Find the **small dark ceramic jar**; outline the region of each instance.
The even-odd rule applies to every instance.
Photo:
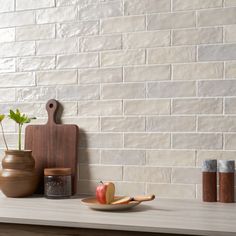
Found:
[[[46,198],[55,199],[60,199],[69,198],[72,194],[71,173],[72,175],[71,168],[46,168],[48,169],[44,169],[44,194]]]

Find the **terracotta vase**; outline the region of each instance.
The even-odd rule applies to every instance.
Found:
[[[21,150],[23,151],[15,150],[5,150],[5,156],[2,161],[2,170],[0,176],[0,188],[3,193],[8,197],[26,197],[32,195],[35,191],[37,187],[38,183],[38,177],[35,171],[35,161],[32,155],[32,151],[28,150]]]

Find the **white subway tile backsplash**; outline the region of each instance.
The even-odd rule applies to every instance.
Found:
[[[190,45],[207,44],[222,43],[223,41],[223,28],[217,28],[213,27],[215,28],[204,28],[194,29],[174,30],[173,32],[172,41],[173,45]]]
[[[80,165],[79,168],[79,179],[84,180],[97,180],[98,182],[102,179],[109,180],[111,181],[122,180],[122,167],[120,166],[110,166],[88,165]]]
[[[122,72],[122,68],[117,67],[115,68],[105,68],[94,69],[90,69],[80,70],[79,75],[79,81],[81,84],[100,83],[109,83],[122,82],[123,73]]]
[[[36,86],[34,73],[28,72],[30,73],[23,72],[25,73],[4,73],[0,74],[0,80],[1,88],[8,87],[10,88],[15,87],[22,87],[35,86],[35,84]]]
[[[54,7],[55,5],[55,1],[53,0],[42,0],[38,1],[32,0],[17,0],[16,3],[16,10],[23,10],[36,9],[45,8]]]
[[[185,97],[195,97],[196,95],[196,86],[195,82],[183,81],[185,82],[164,82],[148,83],[147,86],[147,97],[150,98],[158,98]]]
[[[173,148],[180,149],[222,149],[223,141],[223,139],[222,134],[218,133],[174,133],[172,136],[172,144]]]
[[[37,25],[21,27],[16,28],[16,40],[18,41],[37,40],[51,39],[55,38],[55,25],[53,24],[44,24],[42,25]]]
[[[169,168],[149,167],[137,166],[125,166],[124,169],[124,180],[127,181],[147,182],[153,182],[166,183],[170,183],[171,179],[171,169]]]
[[[56,0],[56,6],[64,6],[76,4],[78,1],[79,0]]]
[[[0,14],[0,28],[12,27],[19,26],[30,25],[35,23],[35,16],[34,12],[30,11],[23,12],[23,11],[21,12],[9,12]],[[3,0],[5,1],[7,0]]]
[[[166,99],[167,100],[130,100],[124,101],[124,114],[127,115],[157,115],[170,114],[170,101]]]
[[[77,82],[77,71],[75,70],[62,71],[56,70],[58,71],[51,71],[37,72],[36,74],[37,84],[40,85],[58,85],[65,84],[63,85],[70,84],[76,84]]]
[[[27,56],[33,56],[35,53],[35,43],[31,41],[27,42],[16,42],[0,43],[0,57],[10,57]]]
[[[198,129],[201,133],[202,131],[209,132],[235,132],[236,130],[236,117],[232,116],[205,116],[203,117],[199,117],[198,120]]]
[[[204,46],[200,46],[198,49],[198,60],[201,61],[213,61],[232,60],[236,60],[236,52],[235,54],[236,48],[236,44],[228,44],[224,45],[216,45]]]
[[[0,73],[7,72],[15,72],[16,68],[15,58],[1,58],[0,61]]]
[[[201,168],[173,168],[171,181],[173,182],[171,183],[186,184],[200,184],[202,179],[201,178],[201,173],[202,175]],[[186,177],[187,175],[187,179]]]
[[[226,160],[236,160],[236,151],[232,151],[224,150],[223,151],[219,150],[215,151],[217,150],[210,151],[208,150],[199,150],[197,153],[196,165],[200,167],[201,167],[204,160],[209,159]]]
[[[14,11],[14,2],[16,1],[12,0],[0,0],[0,4],[1,8],[0,7],[0,12],[9,12]]]
[[[98,149],[86,149],[80,148],[79,151],[79,161],[78,159],[79,165],[82,164],[99,164],[100,160],[100,150]]]
[[[129,32],[145,30],[145,24],[146,26],[145,16],[126,16],[128,17],[123,17],[111,18],[105,19],[101,21],[101,31],[103,34],[110,33],[116,33]]]
[[[199,96],[206,97],[215,97],[220,96],[218,97],[225,96],[232,96],[236,95],[236,80],[216,80],[214,81],[202,81],[198,83],[198,88]]]
[[[57,24],[57,36],[60,38],[67,38],[80,36],[87,35],[94,35],[98,34],[99,24],[99,22],[97,21],[75,21],[77,22],[73,22],[63,23]]]
[[[119,133],[91,133],[88,135],[84,133],[85,134],[81,134],[80,143],[80,147],[87,148],[122,148],[123,146],[123,135]]]
[[[55,61],[56,57],[54,56],[32,56],[28,57],[21,57],[17,58],[17,69],[20,71],[27,71],[44,70],[55,69],[56,59]]]
[[[236,98],[232,97],[234,98],[225,98],[225,113],[228,114],[236,114],[236,109],[235,105],[236,101]]]
[[[111,101],[107,101],[103,100],[105,101],[79,101],[78,104],[78,111],[80,116],[103,116],[118,115],[122,115],[122,101],[117,100]]]
[[[235,13],[236,15],[236,8],[232,7],[233,8],[226,8],[214,9],[199,11],[198,13],[197,22],[198,26],[202,27],[209,26],[235,24],[236,22]]]
[[[161,184],[149,183],[151,184],[147,184],[147,193],[152,194],[154,193],[155,194],[161,198],[169,198],[170,195],[172,198],[183,199],[194,199],[196,194],[196,188],[194,184]]]
[[[86,4],[79,7],[79,18],[82,20],[93,20],[111,17],[114,17],[123,15],[123,10],[122,1],[120,0],[116,0],[118,1],[104,2],[100,2],[97,4]]]
[[[221,98],[191,98],[187,99],[173,99],[172,106],[172,113],[175,114],[204,114],[219,114],[223,113],[223,102]]]
[[[4,29],[0,29],[0,43],[5,42],[13,42],[15,39],[15,29],[13,28],[2,28]]]
[[[195,131],[196,129],[196,121],[195,117],[191,116],[161,116],[157,117],[155,116],[151,116],[146,118],[146,131],[151,132],[188,132]]]
[[[225,139],[225,149],[228,150],[236,150],[236,134],[225,134],[224,141]]]
[[[81,54],[63,55],[61,55],[57,56],[57,68],[84,68],[97,67],[98,65],[98,63],[99,57],[97,53],[81,53]]]
[[[145,183],[137,182],[131,182],[121,181],[119,182],[115,182],[116,190],[116,191],[118,195],[133,196],[143,194],[145,194],[146,190],[145,191],[146,185]]]
[[[14,102],[16,99],[16,92],[14,88],[12,89],[0,89],[0,95],[1,93],[0,102]]]
[[[101,131],[110,132],[140,132],[145,131],[145,118],[143,117],[102,117],[101,120]]]
[[[101,98],[104,99],[132,99],[145,98],[145,84],[143,83],[125,83],[121,84],[111,84],[103,85],[101,89]]]
[[[66,86],[58,87],[57,90],[57,95],[58,99],[68,101],[87,100],[94,100],[99,99],[100,95],[100,91],[99,86],[95,85],[89,85],[77,86],[74,85],[70,86]]]
[[[223,1],[221,0],[191,0],[193,1],[185,0],[173,0],[173,10],[176,11],[186,10],[201,9],[213,8],[222,7],[223,3]]]
[[[198,80],[219,79],[223,79],[224,69],[224,64],[221,62],[215,62],[209,63],[193,63],[177,64],[173,65],[172,69],[173,73],[173,79],[176,80]]]
[[[195,27],[196,23],[195,14],[194,12],[177,12],[173,13],[164,13],[148,15],[147,18],[147,24],[148,30],[154,30],[169,29],[186,28],[190,28]]]
[[[41,9],[36,11],[36,20],[37,24],[53,23],[57,23],[69,21],[76,20],[77,13],[77,9],[73,6],[68,6],[64,7],[59,7],[53,8]]]
[[[113,36],[97,36],[91,37],[93,36],[88,37],[84,37],[80,39],[80,47],[81,51],[86,52],[93,51],[97,51],[112,50],[121,49],[122,45],[122,40],[121,35],[115,35]]]
[[[83,133],[85,131],[92,132],[96,132],[100,131],[100,121],[99,117],[65,117],[67,118],[63,118],[62,121],[64,124],[69,123],[78,125],[80,129]]]
[[[125,0],[124,3],[124,7],[125,15],[138,15],[147,13],[151,13],[166,12],[170,11],[171,3],[171,1],[169,0],[136,0],[128,1],[130,0]]]
[[[170,31],[151,31],[149,32],[142,32],[130,33],[123,35],[123,40],[124,48],[131,49],[144,48],[148,48],[164,46],[169,46],[170,44]]]
[[[125,51],[121,51],[103,52],[101,55],[101,64],[103,67],[108,66],[112,66],[131,65],[140,65],[145,63],[145,51],[143,50],[127,50]]]
[[[153,81],[170,80],[171,74],[171,70],[169,65],[151,65],[149,66],[135,66],[125,67],[124,70],[124,81],[127,82],[138,82],[149,81]]]
[[[37,41],[36,46],[36,54],[39,55],[48,55],[63,54],[74,53],[78,52],[78,43],[76,39],[72,38],[68,39],[59,39],[47,40]]]
[[[195,151],[189,150],[147,150],[146,155],[146,164],[150,166],[157,166],[161,167],[165,166],[170,167],[174,166],[177,167],[191,167],[195,166]]]
[[[62,123],[77,124],[80,128],[78,151],[79,193],[93,194],[99,181],[115,181],[117,195],[129,195],[156,194],[161,198],[180,198],[193,199],[199,197],[201,185],[200,168],[203,160],[211,158],[236,160],[236,105],[236,0],[65,0],[4,0],[0,1],[0,113],[7,113],[10,108],[14,109],[19,108],[23,113],[39,118],[33,123],[38,124],[47,122],[46,101],[53,98],[59,100],[63,106]],[[15,146],[17,136],[15,126],[5,123],[7,138],[11,147]],[[0,149],[4,145],[0,139]]]
[[[50,99],[52,98],[56,98],[56,92],[55,88],[51,87],[30,87],[28,88],[21,88],[17,89],[16,94],[16,100],[19,102],[29,102],[33,100],[36,101],[42,101],[46,102]]]
[[[224,38],[225,42],[230,43],[236,42],[236,26],[234,25],[228,25],[230,26],[225,26],[224,31]]]
[[[232,6],[236,6],[236,1],[234,0],[225,0],[225,6],[228,7]]]
[[[125,133],[124,138],[124,147],[127,148],[154,149],[166,149],[170,148],[170,134],[166,133]]]
[[[145,151],[143,150],[124,150],[117,149],[113,150],[102,150],[101,153],[101,164],[108,165],[144,165],[145,163]]]
[[[196,51],[195,47],[191,46],[186,46],[188,47],[160,47],[152,49],[147,49],[147,58],[148,64],[160,64],[177,63],[194,62],[196,58]]]
[[[236,62],[232,61],[233,62],[226,62],[225,65],[225,77],[228,78],[236,78]]]

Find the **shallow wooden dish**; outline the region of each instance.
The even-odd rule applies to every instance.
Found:
[[[96,210],[107,211],[117,211],[126,210],[134,207],[140,204],[142,202],[135,201],[131,201],[128,203],[118,204],[114,205],[110,204],[101,204],[97,201],[96,197],[90,197],[81,200],[82,204],[86,205],[87,206],[92,209]],[[115,197],[117,200],[122,197]]]

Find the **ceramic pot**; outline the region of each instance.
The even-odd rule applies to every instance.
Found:
[[[15,150],[5,150],[5,156],[2,161],[2,170],[0,176],[0,187],[2,192],[8,197],[26,197],[32,195],[35,191],[37,187],[38,181],[38,177],[35,170],[35,161],[32,155],[32,151],[28,150],[21,150],[23,151]]]

